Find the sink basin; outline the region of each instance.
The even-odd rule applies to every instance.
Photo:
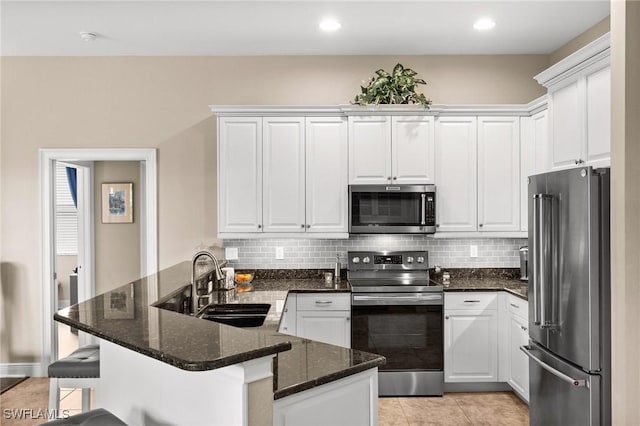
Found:
[[[260,326],[264,323],[267,314],[271,306],[270,304],[212,304],[203,308],[196,316],[199,318],[238,327],[255,327]]]

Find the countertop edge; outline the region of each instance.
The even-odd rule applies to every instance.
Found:
[[[53,318],[59,322],[73,327],[93,335],[101,339],[105,340],[156,360],[186,371],[208,371],[238,364],[247,361],[291,350],[292,346],[291,342],[283,342],[258,349],[245,352],[209,361],[194,362],[172,357],[167,357],[163,353],[141,348],[118,339],[115,339],[81,323],[73,321],[56,313]]]
[[[329,383],[358,373],[364,371],[384,365],[386,362],[386,357],[381,356],[375,359],[330,375],[320,377],[314,380],[308,381],[290,386],[274,392],[274,400],[280,399]]]

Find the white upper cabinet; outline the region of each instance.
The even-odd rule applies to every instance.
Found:
[[[549,97],[549,116],[551,156],[551,165],[554,170],[589,165],[595,167],[610,166],[611,77],[610,72],[610,39],[607,33],[561,61],[555,64],[534,78],[548,89]]]
[[[477,117],[439,117],[436,123],[436,185],[437,189],[436,198],[437,209],[436,218],[438,232],[451,231],[466,231],[471,232],[477,230]]]
[[[478,117],[478,231],[520,231],[520,226],[520,121],[519,117]]]
[[[305,229],[305,117],[264,117],[263,122],[263,210],[264,232],[298,232]]]
[[[256,117],[221,117],[218,122],[219,143],[218,148],[218,168],[219,172],[218,193],[218,232],[260,232],[262,221],[262,118]]]
[[[348,233],[348,223],[347,218],[348,212],[347,149],[347,129],[346,118],[338,117],[307,117],[306,123],[306,232]]]
[[[405,184],[435,184],[435,129],[433,116],[393,116],[392,121],[392,132],[391,137],[392,183]]]
[[[543,110],[530,117],[521,117],[521,136],[520,140],[521,156],[520,188],[521,194],[521,231],[528,231],[528,189],[527,180],[529,176],[546,172],[552,170],[549,164],[548,141],[548,133],[547,110]]]
[[[349,121],[349,183],[354,184],[434,184],[435,178],[434,136],[435,132],[433,116],[350,116]]]
[[[391,119],[387,116],[350,116],[349,121],[349,180],[351,184],[383,184],[391,182]]]

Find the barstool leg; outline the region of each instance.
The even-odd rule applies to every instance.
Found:
[[[60,390],[58,382],[58,378],[50,378],[49,401],[49,410],[55,410],[56,416],[57,418],[58,414],[60,401]]]
[[[82,388],[82,412],[86,412],[90,410],[90,396],[91,388]]]

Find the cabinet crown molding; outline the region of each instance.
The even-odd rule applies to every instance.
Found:
[[[420,105],[370,105],[366,106],[346,104],[334,105],[209,105],[210,110],[219,117],[228,116],[262,117],[269,116],[329,116],[342,115],[346,117],[362,115],[400,115],[419,116],[458,115],[497,116],[501,115],[516,116],[529,116],[546,107],[547,100],[545,95],[525,104],[434,104],[429,110]]]
[[[547,88],[551,87],[566,79],[572,78],[589,66],[600,61],[610,62],[610,33],[608,32],[545,70],[533,77],[537,82]]]

